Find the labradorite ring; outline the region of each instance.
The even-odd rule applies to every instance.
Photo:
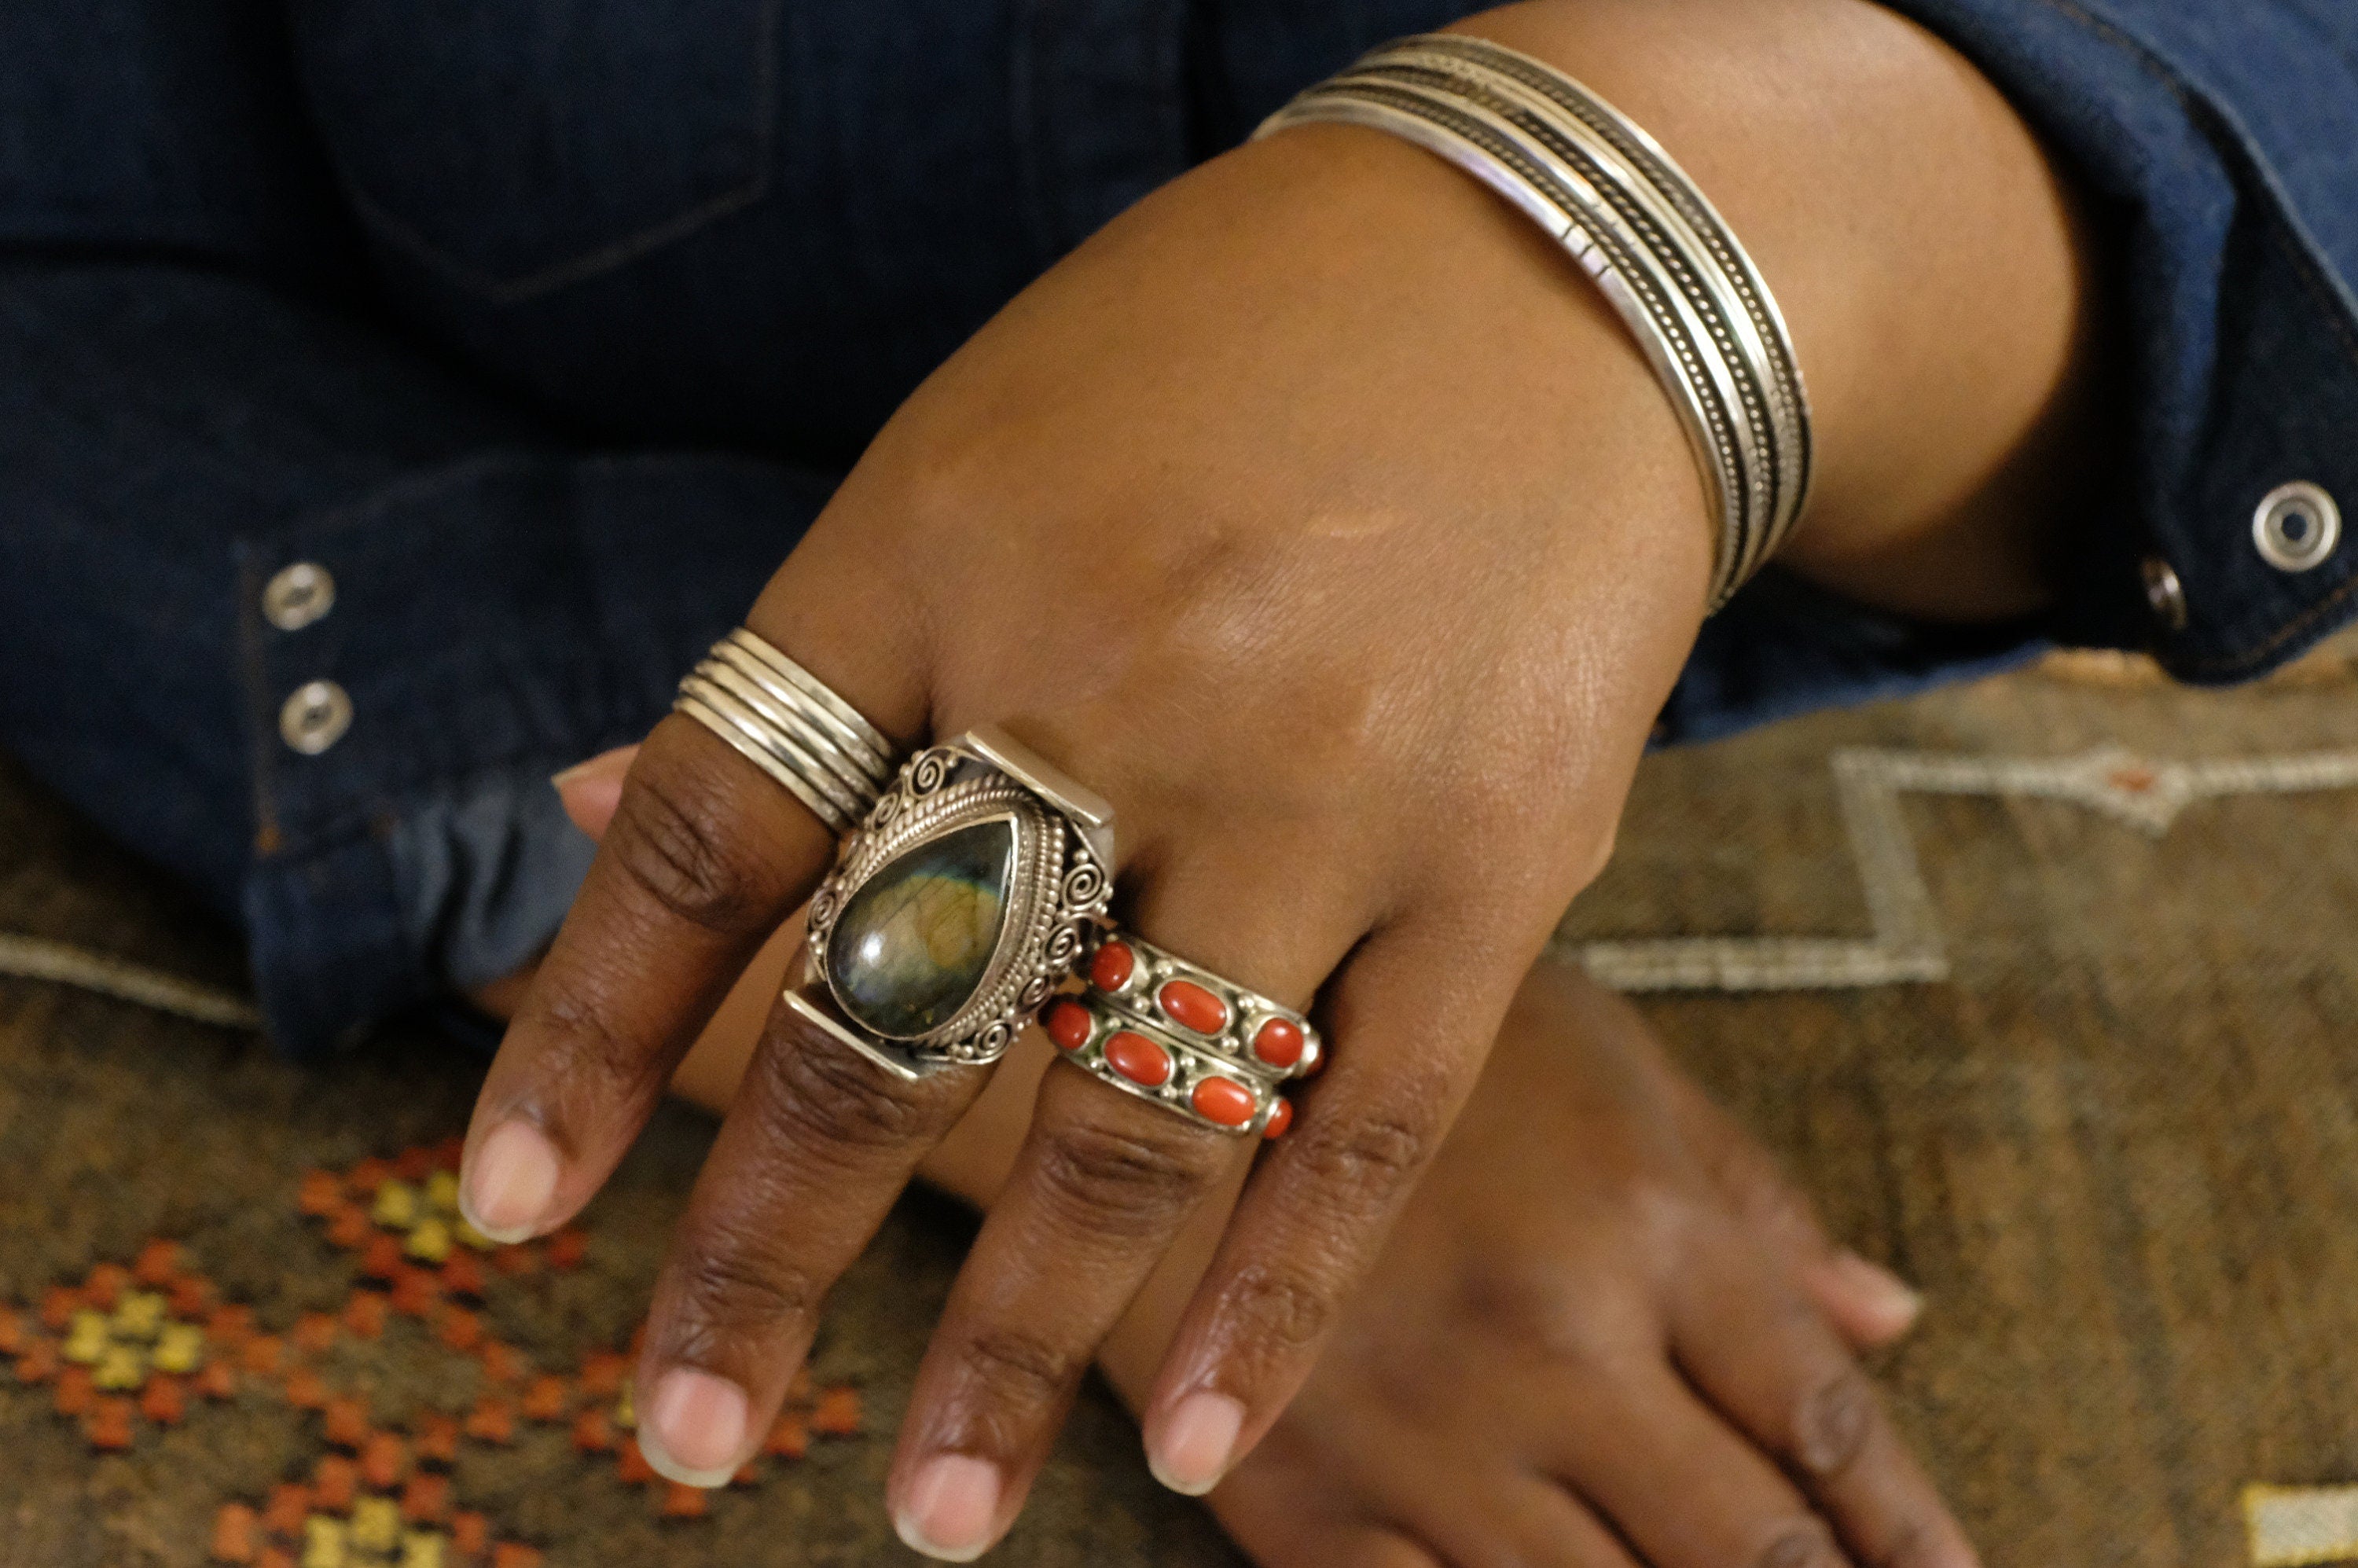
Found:
[[[913,756],[840,848],[837,863],[810,904],[802,975],[784,992],[785,1004],[826,1033],[905,1079],[953,1065],[983,1065],[995,1061],[1088,954],[1111,897],[1114,847],[1110,806],[1001,731],[982,728]]]

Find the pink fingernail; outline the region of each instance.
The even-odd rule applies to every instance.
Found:
[[[565,812],[577,827],[593,839],[600,839],[619,806],[626,775],[637,748],[626,747],[597,756],[554,774],[551,780]]]
[[[1182,1400],[1163,1421],[1149,1449],[1149,1467],[1164,1487],[1186,1496],[1201,1496],[1212,1490],[1228,1468],[1246,1415],[1245,1406],[1229,1396],[1201,1390]]]
[[[484,1137],[470,1160],[460,1189],[461,1214],[469,1225],[492,1241],[514,1244],[535,1234],[554,1195],[561,1172],[557,1150],[539,1130],[517,1119],[498,1126]]]
[[[1912,1324],[1923,1310],[1923,1298],[1891,1271],[1846,1249],[1835,1254],[1833,1264],[1848,1282],[1897,1333]]]
[[[926,1462],[912,1480],[894,1519],[896,1532],[910,1549],[940,1561],[964,1563],[979,1557],[996,1539],[995,1524],[1002,1488],[998,1470],[990,1462],[968,1455],[940,1454]]]
[[[639,1433],[640,1448],[651,1465],[667,1478],[689,1486],[710,1488],[727,1485],[742,1460],[749,1409],[746,1394],[733,1381],[683,1366],[664,1372],[645,1407]]]
[[[619,779],[626,774],[638,749],[634,744],[611,749],[560,770],[551,776],[551,784],[561,789],[572,783],[593,779]]]

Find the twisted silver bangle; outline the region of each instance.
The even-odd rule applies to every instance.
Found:
[[[1256,136],[1305,122],[1341,122],[1383,130],[1422,146],[1471,173],[1541,224],[1586,271],[1633,333],[1677,409],[1711,493],[1719,525],[1708,605],[1715,611],[1774,552],[1792,528],[1806,497],[1812,458],[1809,409],[1789,330],[1758,271],[1693,181],[1640,129],[1576,81],[1541,61],[1485,40],[1455,35],[1421,35],[1376,49],[1343,72],[1304,92],[1262,124]]]

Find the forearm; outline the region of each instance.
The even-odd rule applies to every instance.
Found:
[[[1986,619],[2041,606],[2077,478],[2087,473],[2098,339],[2088,253],[2061,178],[2013,109],[1966,60],[1916,25],[1864,0],[1536,0],[1471,17],[1461,27],[1540,57],[1577,76],[1652,133],[1695,178],[1753,254],[1793,330],[1814,413],[1819,462],[1811,506],[1782,554],[1787,566],[1835,590],[1899,611],[1942,619]]]

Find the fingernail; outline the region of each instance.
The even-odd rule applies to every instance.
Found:
[[[894,1519],[896,1532],[910,1549],[940,1561],[961,1563],[974,1561],[992,1543],[1001,1492],[999,1471],[990,1462],[968,1455],[940,1454],[926,1462],[912,1481]]]
[[[684,1366],[667,1370],[657,1381],[653,1398],[645,1405],[638,1433],[641,1451],[652,1467],[666,1478],[688,1486],[709,1488],[726,1486],[741,1462],[749,1407],[746,1394],[730,1380]]]
[[[548,1138],[527,1123],[512,1119],[487,1133],[470,1161],[460,1192],[461,1217],[482,1236],[503,1244],[524,1240],[534,1235],[553,1197],[560,1174],[559,1156]]]
[[[1164,1487],[1186,1496],[1201,1496],[1212,1490],[1227,1471],[1246,1416],[1245,1406],[1229,1396],[1201,1390],[1186,1397],[1173,1409],[1149,1449],[1149,1467]]]
[[[610,750],[560,770],[551,776],[551,784],[561,790],[569,784],[605,777],[618,778],[626,773],[637,748],[633,745]]]
[[[1923,1297],[1891,1271],[1850,1250],[1839,1250],[1832,1261],[1844,1279],[1877,1314],[1894,1325],[1894,1333],[1912,1324],[1923,1310]]]

